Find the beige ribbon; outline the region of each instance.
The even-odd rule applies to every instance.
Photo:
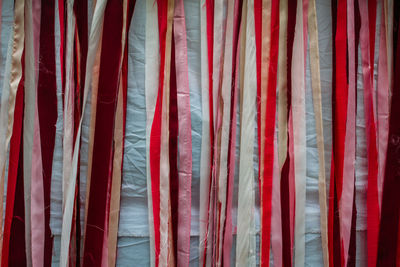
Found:
[[[316,127],[319,164],[319,176],[318,180],[319,190],[320,219],[321,235],[322,249],[324,262],[324,266],[329,266],[328,236],[327,221],[327,210],[326,187],[324,148],[323,122],[322,117],[321,92],[319,56],[318,37],[318,30],[316,12],[315,0],[309,0],[308,20],[309,34],[310,61],[311,73],[311,81]]]

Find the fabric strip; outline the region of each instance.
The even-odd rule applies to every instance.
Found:
[[[360,42],[362,58],[363,79],[364,91],[364,107],[365,113],[366,133],[368,156],[368,177],[367,200],[367,230],[368,266],[375,266],[377,257],[377,251],[379,230],[379,207],[377,181],[378,165],[377,145],[376,136],[375,113],[373,77],[372,65],[374,63],[370,61],[370,45],[374,47],[374,43],[371,43],[368,24],[369,25],[367,13],[368,11],[366,1],[359,1],[360,12],[361,16],[361,21]]]
[[[329,267],[328,235],[327,220],[326,187],[324,147],[323,121],[322,116],[321,89],[320,74],[318,34],[318,29],[316,13],[316,7],[315,0],[309,0],[308,13],[308,25],[310,57],[311,81],[316,128],[317,138],[318,160],[319,164],[318,187],[320,214],[320,220],[321,238],[324,267]]]
[[[145,59],[147,64],[145,64],[146,69],[145,70],[146,76],[145,80],[146,108],[146,158],[148,202],[150,251],[150,262],[151,266],[155,266],[155,256],[156,252],[155,247],[155,232],[153,212],[152,182],[151,178],[150,163],[150,142],[151,128],[153,121],[155,106],[156,105],[159,79],[159,38],[157,22],[158,22],[157,11],[157,5],[153,5],[154,1],[152,0],[146,0],[146,22]]]
[[[190,244],[191,206],[191,195],[192,151],[191,123],[190,110],[190,96],[188,74],[187,51],[186,31],[184,7],[183,0],[179,0],[175,2],[174,19],[174,27],[175,53],[177,88],[178,122],[179,135],[178,144],[179,150],[178,154],[179,170],[179,198],[178,227],[177,262],[177,266],[189,266]]]
[[[0,198],[3,204],[4,194],[4,182],[6,158],[8,148],[13,130],[15,106],[17,92],[22,76],[22,61],[24,45],[24,1],[20,0],[16,0],[14,6],[14,22],[13,26],[12,49],[10,61],[11,61],[9,71],[6,67],[6,74],[10,71],[10,76],[9,80],[7,79],[8,75],[5,75],[4,84],[2,94],[1,117],[1,123],[0,146],[2,150],[0,154],[0,169],[1,173],[0,182]],[[1,236],[0,244],[4,244],[4,232]],[[3,215],[3,205],[0,205],[0,211]],[[0,225],[2,225],[3,217],[0,215]],[[2,252],[0,256],[4,256]],[[9,62],[8,57],[6,62]]]
[[[305,109],[305,68],[303,28],[303,9],[302,0],[299,0],[297,4],[295,33],[293,45],[296,49],[293,49],[292,78],[292,103],[293,125],[294,137],[293,142],[294,146],[295,188],[295,221],[294,238],[295,242],[294,253],[294,261],[296,266],[304,266],[305,260],[305,219],[306,185],[306,132]]]

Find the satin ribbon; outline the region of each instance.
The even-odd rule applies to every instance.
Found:
[[[174,19],[174,30],[175,52],[176,70],[177,90],[178,124],[178,145],[179,149],[178,154],[179,189],[178,222],[177,259],[178,266],[189,266],[190,244],[191,208],[192,153],[192,144],[191,129],[187,127],[191,125],[190,106],[190,95],[188,74],[187,49],[185,17],[183,0],[179,0],[175,2]]]
[[[359,4],[361,16],[361,21],[360,42],[362,58],[363,79],[364,89],[364,104],[367,142],[368,146],[368,177],[367,200],[367,221],[368,227],[367,231],[368,249],[368,265],[373,267],[376,263],[378,238],[379,232],[379,207],[377,181],[378,165],[378,157],[376,136],[375,113],[373,78],[373,70],[372,66],[373,62],[370,62],[370,49],[371,43],[369,29],[369,19],[367,15],[368,10],[365,1],[359,1]]]
[[[213,6],[209,6],[213,3],[208,0],[202,0],[200,3],[200,17],[201,21],[200,25],[201,29],[201,67],[202,121],[202,134],[201,149],[200,172],[200,205],[199,258],[199,266],[205,266],[210,263],[211,252],[211,246],[208,246],[208,242],[210,238],[210,233],[208,227],[210,185],[211,181],[210,176],[211,157],[212,155],[211,150],[213,142],[213,112],[212,103],[213,99],[211,94],[212,90],[212,53],[213,49],[212,40],[213,36],[212,31]]]
[[[306,193],[306,132],[305,109],[305,65],[304,44],[303,9],[302,0],[297,2],[295,34],[293,44],[294,50],[293,48],[292,79],[292,106],[294,138],[293,140],[294,152],[295,192],[295,202],[294,251],[295,258],[294,259],[295,266],[304,266],[305,260],[305,217],[306,213],[305,209]]]
[[[320,212],[320,220],[321,238],[323,258],[325,267],[329,266],[328,236],[327,219],[326,190],[325,166],[324,149],[324,144],[323,125],[322,114],[321,91],[319,55],[318,34],[318,29],[316,13],[316,5],[315,0],[309,0],[308,13],[308,23],[310,58],[311,80],[313,99],[314,114],[315,118],[317,138],[318,159],[319,165],[318,188]]]
[[[380,36],[379,45],[378,68],[377,95],[377,119],[378,161],[378,188],[379,210],[381,211],[383,187],[384,176],[385,174],[386,157],[388,141],[390,103],[389,74],[388,62],[388,58],[386,34],[386,19],[387,15],[385,11],[386,1],[381,3],[381,15]]]
[[[159,74],[159,39],[157,21],[158,21],[157,12],[157,5],[153,5],[154,1],[150,0],[146,0],[146,29],[145,52],[145,60],[147,64],[145,64],[145,81],[146,103],[146,158],[148,203],[149,228],[150,250],[150,265],[155,267],[155,259],[156,255],[155,244],[155,231],[156,231],[154,223],[153,207],[152,188],[151,174],[149,166],[150,166],[150,138],[151,128],[153,121],[155,107],[157,98]]]
[[[255,133],[254,117],[256,116],[256,109],[254,104],[256,101],[256,91],[247,89],[257,86],[255,57],[256,53],[255,43],[254,20],[254,3],[251,1],[245,1],[243,5],[242,14],[242,23],[240,33],[241,42],[240,47],[240,108],[240,150],[238,199],[236,261],[236,266],[256,266],[256,246],[255,225],[254,208],[255,202],[253,161]]]

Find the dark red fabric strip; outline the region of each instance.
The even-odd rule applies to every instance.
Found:
[[[334,146],[335,148],[336,138],[335,132],[336,128],[336,112],[335,114],[336,100],[335,96],[336,94],[336,48],[333,42],[332,49],[332,148],[330,184],[329,199],[329,213],[328,230],[329,228],[328,238],[329,254],[330,266],[341,266],[341,257],[340,234],[340,228],[339,215],[336,182],[335,153]],[[332,0],[331,3],[332,25],[332,40],[336,40],[337,28],[337,13],[338,15],[337,6],[337,0]]]
[[[25,243],[25,221],[23,177],[23,135],[22,137],[23,125],[24,97],[24,73],[23,73],[17,89],[15,104],[13,130],[10,142],[9,162],[8,173],[7,187],[6,208],[4,224],[3,241],[1,264],[3,267],[10,266],[26,266]],[[22,72],[24,72],[24,54],[23,52],[22,57]]]
[[[290,136],[288,131],[287,136],[287,150],[285,162],[282,168],[280,189],[281,191],[281,211],[282,233],[282,246],[283,266],[287,267],[292,266],[293,261],[291,237],[290,212],[290,197],[289,175],[291,162],[289,151],[290,143],[294,140],[290,140]],[[289,118],[291,111],[292,81],[292,75],[291,70],[292,62],[293,46],[295,29],[297,1],[293,0],[288,1],[288,12],[287,35],[287,120],[289,123]],[[272,136],[272,143],[273,141],[273,134]]]
[[[111,177],[112,165],[112,146],[113,140],[114,122],[120,70],[121,52],[121,44],[123,21],[123,9],[122,2],[117,0],[110,0],[107,3],[104,15],[102,48],[99,75],[99,79],[97,105],[96,120],[93,147],[93,159],[90,190],[87,220],[87,225],[83,261],[83,266],[101,266],[104,233],[107,210],[107,205],[110,196],[109,185]]]
[[[177,252],[178,226],[178,217],[179,195],[179,180],[177,160],[178,152],[178,132],[179,128],[178,121],[177,90],[176,77],[175,58],[175,54],[174,35],[172,35],[171,58],[170,86],[170,98],[169,115],[170,113],[169,122],[169,151],[170,173],[170,187],[171,209],[172,224],[173,244],[174,245],[173,250],[175,260],[178,257]]]
[[[65,53],[64,55],[65,41],[65,5],[64,7],[65,1],[63,0],[58,0],[59,21],[60,33],[60,45],[59,49],[60,57],[60,70],[61,74],[62,94],[62,99],[64,105],[65,82],[65,68],[64,61]]]
[[[41,15],[41,21],[40,38],[38,86],[37,90],[38,112],[38,116],[40,129],[41,149],[43,173],[44,204],[45,214],[45,233],[44,262],[45,266],[51,266],[53,239],[50,227],[50,205],[51,183],[52,168],[55,139],[57,116],[57,94],[55,56],[54,31],[55,7],[54,1],[50,1],[42,0]]]
[[[376,22],[377,2],[377,0],[368,0],[368,10],[369,28],[370,48],[370,54],[371,70],[371,74],[373,78],[374,68],[374,64],[375,46],[375,42]]]
[[[387,152],[387,156],[382,203],[381,218],[379,240],[378,251],[377,266],[396,266],[396,254],[398,249],[399,221],[400,197],[399,191],[400,191],[400,120],[400,90],[400,31],[398,27],[400,24],[399,16],[400,10],[400,2],[396,1],[394,12],[393,52],[394,62],[394,84],[392,90],[392,97],[390,118],[389,131],[389,138]]]
[[[155,253],[155,266],[159,266],[160,240],[160,156],[161,134],[161,122],[162,106],[163,90],[164,78],[165,56],[165,48],[167,25],[167,21],[168,1],[157,0],[158,12],[159,39],[160,47],[160,60],[159,83],[157,99],[150,136],[150,167],[152,190],[153,217],[154,223]]]

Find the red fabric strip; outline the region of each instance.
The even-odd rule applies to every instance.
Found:
[[[272,0],[271,7],[271,35],[270,58],[268,80],[265,125],[265,129],[264,158],[264,179],[262,182],[262,196],[263,200],[262,213],[262,240],[263,244],[262,247],[264,251],[261,253],[266,257],[260,261],[262,266],[269,266],[270,245],[271,231],[271,204],[273,175],[274,157],[274,138],[275,128],[276,106],[276,94],[277,72],[278,55],[279,45],[279,0]],[[294,6],[290,4],[289,6]]]
[[[160,156],[161,134],[161,120],[162,102],[164,78],[165,54],[165,48],[167,25],[167,21],[168,1],[157,1],[158,11],[159,38],[160,46],[160,62],[159,85],[157,99],[150,136],[150,167],[152,190],[153,216],[154,222],[155,253],[155,266],[159,266],[160,240]]]
[[[53,239],[50,226],[50,205],[51,183],[53,156],[54,149],[57,117],[57,94],[55,56],[54,31],[55,7],[54,1],[50,1],[42,0],[41,14],[40,45],[39,55],[40,59],[39,63],[38,86],[37,92],[38,110],[38,115],[40,130],[41,150],[42,157],[43,175],[44,203],[45,227],[44,246],[44,266],[51,266]]]
[[[400,32],[399,28],[394,26],[393,39],[393,55],[395,59],[394,66],[394,84],[392,90],[392,97],[389,130],[389,138],[387,152],[387,157],[383,192],[378,251],[377,266],[396,266],[396,262],[398,247],[399,223],[400,196],[399,192],[400,188],[400,169],[399,165],[400,153],[400,117],[397,115],[400,114]],[[394,24],[400,25],[400,2],[396,1],[394,11]]]
[[[213,95],[213,60],[214,22],[214,1],[210,0],[206,0],[206,6],[207,28],[207,46],[208,68],[209,94],[209,112],[210,134],[210,170],[209,177],[210,181],[209,186],[209,192],[208,207],[210,207],[211,198],[213,188],[212,175],[214,167],[214,119],[213,102],[214,104]],[[209,244],[208,235],[210,228],[209,221],[210,210],[207,217],[207,222],[206,233],[204,243],[205,243],[204,248],[203,257],[204,261],[203,263],[203,267],[207,265],[207,259],[206,255]]]
[[[24,199],[23,176],[23,148],[22,141],[23,121],[24,99],[24,60],[25,54],[23,51],[22,58],[22,76],[17,91],[15,103],[13,133],[10,142],[9,162],[8,173],[7,187],[6,208],[4,224],[3,241],[1,264],[3,267],[10,266],[26,266],[26,261],[25,246]]]
[[[336,155],[335,144],[337,143],[336,130],[337,127],[336,122],[336,100],[337,82],[336,77],[337,67],[337,63],[336,59],[337,55],[337,49],[334,43],[332,46],[332,118],[332,148],[331,173],[329,199],[329,219],[328,223],[329,235],[328,233],[329,241],[329,254],[330,266],[341,266],[341,257],[340,234],[340,227],[339,212],[337,192],[337,184],[336,179],[337,173],[336,164],[337,164],[335,156]],[[336,40],[337,31],[338,25],[337,26],[338,14],[337,0],[331,0],[332,20],[332,39]]]
[[[113,127],[109,126],[114,124],[115,112],[118,89],[118,83],[120,74],[121,44],[123,21],[123,7],[121,2],[117,0],[109,0],[106,6],[104,17],[102,47],[98,90],[97,109],[93,148],[93,159],[90,192],[87,219],[87,225],[84,250],[83,265],[97,266],[101,266],[102,255],[103,251],[104,233],[106,226],[110,193],[110,184],[112,161],[112,153]]]

